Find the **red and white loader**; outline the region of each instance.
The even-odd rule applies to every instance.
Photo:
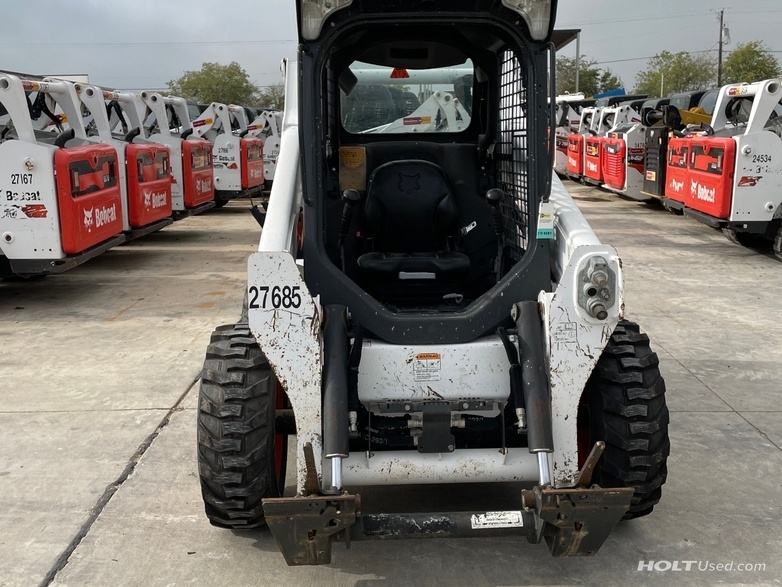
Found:
[[[583,93],[559,95],[556,100],[556,120],[555,139],[556,145],[554,169],[559,175],[565,175],[567,169],[568,153],[568,136],[578,131],[581,119],[581,114],[584,108],[594,105],[594,99],[585,99]]]
[[[151,142],[140,136],[140,120],[136,116],[135,125],[123,136],[111,132],[110,111],[115,119],[123,114],[120,98],[130,105],[130,118],[135,114],[133,95],[123,92],[106,91],[95,85],[76,84],[75,88],[84,112],[89,118],[88,132],[91,138],[110,145],[116,150],[119,160],[120,187],[122,196],[123,228],[129,239],[156,231],[172,223],[172,208],[170,162],[170,148],[162,144]]]
[[[606,155],[610,153],[604,146],[608,138],[620,129],[640,123],[641,117],[640,113],[643,100],[636,100],[605,107],[601,110],[596,132],[590,136],[585,136],[584,171],[583,181],[596,185],[602,185],[605,180],[610,179],[611,168],[605,169]],[[606,179],[606,172],[610,173]]]
[[[255,137],[263,139],[263,148],[265,188],[270,191],[275,175],[280,148],[280,135],[283,112],[275,110],[265,110],[260,113],[258,117],[249,124],[247,128],[249,137]]]
[[[211,103],[207,109],[196,119],[192,121],[195,136],[206,139],[212,144],[215,190],[215,203],[219,208],[230,200],[239,197],[260,196],[264,182],[263,141],[259,138],[247,136],[247,119],[244,109],[239,106]],[[239,133],[235,134],[233,130],[235,120]]]
[[[127,239],[123,232],[122,202],[118,158],[115,149],[109,145],[92,143],[85,139],[86,135],[73,84],[47,78],[42,81],[25,80],[11,74],[0,74],[0,102],[9,115],[0,133],[0,249],[3,275],[29,276],[61,272],[80,264]],[[34,127],[28,100],[33,95],[48,94],[59,102],[70,128],[58,134],[38,130]]]
[[[212,160],[212,146],[209,141],[193,136],[193,127],[190,121],[187,102],[181,97],[162,96],[160,93],[143,91],[140,96],[146,107],[142,128],[148,140],[168,146],[171,151],[172,192],[173,214],[175,219],[203,212],[215,206],[215,195],[214,174]]]
[[[688,128],[683,137],[669,139],[667,175],[664,202],[672,208],[682,210],[686,215],[715,228],[721,228],[729,239],[742,245],[757,245],[771,241],[777,257],[782,261],[782,79],[770,79],[750,84],[734,84],[721,87],[711,124]]]

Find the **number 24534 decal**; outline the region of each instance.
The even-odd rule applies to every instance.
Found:
[[[273,286],[253,286],[249,287],[249,309],[289,309],[301,307],[302,299],[300,292],[300,286],[292,286],[288,285],[282,286],[277,285]]]

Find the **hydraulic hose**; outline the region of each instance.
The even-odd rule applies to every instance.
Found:
[[[527,417],[529,451],[532,453],[553,452],[553,439],[550,392],[546,368],[542,330],[537,301],[526,301],[517,304],[518,313],[517,324],[522,370],[522,376]]]

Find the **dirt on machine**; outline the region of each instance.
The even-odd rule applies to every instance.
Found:
[[[554,163],[556,0],[470,0],[423,2],[414,0],[301,0],[297,5],[300,51],[284,65],[286,101],[275,173],[257,253],[249,257],[245,304],[239,321],[213,331],[201,377],[198,416],[198,467],[206,515],[212,524],[235,530],[267,525],[290,566],[331,563],[333,543],[375,539],[516,536],[533,544],[545,543],[553,556],[594,556],[620,521],[649,514],[661,498],[669,449],[665,384],[648,337],[625,316],[622,260],[615,249],[599,240],[552,169]],[[423,493],[466,484],[473,489],[462,500],[417,500]],[[288,463],[288,443],[295,443],[294,458]],[[407,498],[396,504],[388,489]],[[284,486],[288,469],[294,486]]]

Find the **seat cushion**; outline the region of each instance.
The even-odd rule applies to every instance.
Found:
[[[464,277],[468,274],[470,267],[470,258],[459,252],[411,253],[392,253],[374,252],[365,254],[359,257],[358,264],[362,270],[395,279],[399,279],[401,274],[413,275],[418,274],[425,279],[424,274],[433,274],[436,279],[456,279]]]
[[[411,253],[446,250],[448,238],[453,236],[456,230],[459,213],[446,173],[436,164],[421,160],[401,160],[387,163],[375,169],[370,178],[364,207],[365,235],[373,240],[375,250],[393,253]]]

